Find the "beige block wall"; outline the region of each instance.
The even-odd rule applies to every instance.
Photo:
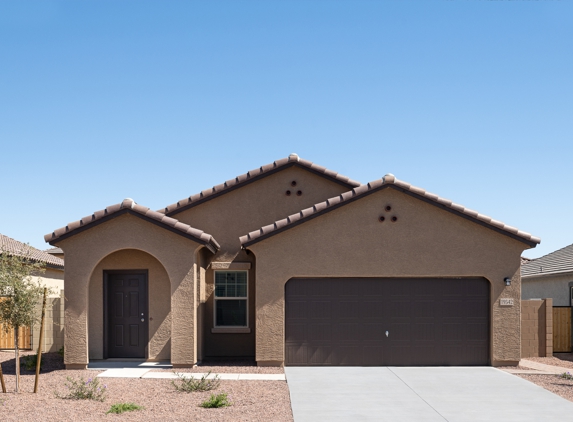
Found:
[[[98,301],[97,289],[90,292],[91,281],[95,282],[99,279],[98,271],[105,269],[104,265],[97,267],[107,257],[121,250],[139,250],[153,257],[161,264],[170,282],[171,312],[171,361],[174,366],[191,366],[197,361],[196,344],[196,298],[197,252],[203,245],[130,214],[124,214],[56,243],[63,249],[66,257],[65,348],[64,360],[68,369],[85,368],[89,360],[89,351],[97,353],[98,347],[89,344],[89,329],[98,329],[93,320],[90,325],[90,310],[91,300]],[[157,356],[165,356],[166,345],[164,335],[166,331],[164,324],[169,312],[165,307],[158,310],[165,318],[157,329],[160,334],[149,337],[157,340],[150,350]],[[126,270],[137,262],[142,267],[142,255],[130,254],[131,262],[126,263]],[[156,268],[155,274],[162,273],[154,260],[148,260],[149,268]],[[104,264],[115,262],[115,257],[111,257]],[[165,285],[165,280],[157,282]],[[164,273],[158,280],[165,277]]]
[[[250,246],[257,258],[256,327],[256,360],[261,364],[282,364],[284,360],[284,291],[286,282],[293,277],[484,277],[490,282],[491,325],[490,334],[490,360],[493,365],[516,364],[520,358],[520,255],[527,245],[389,187]],[[514,298],[514,306],[500,307],[499,298]],[[388,217],[383,224],[378,221],[380,215],[395,216],[399,218],[394,224]],[[512,278],[511,286],[505,287],[503,280],[506,276]],[[393,210],[387,214],[384,210],[388,204]]]
[[[64,290],[60,290],[59,297],[54,297],[55,291],[51,297],[47,298],[46,305],[44,327],[44,335],[42,343],[42,352],[55,352],[64,346]],[[37,350],[39,345],[40,339],[41,323],[40,321],[32,327],[32,349]],[[42,304],[40,303],[36,308],[37,315],[41,316]]]
[[[241,249],[239,237],[282,218],[349,190],[348,187],[298,167],[290,167],[252,183],[174,215],[176,219],[211,234],[219,243],[222,249],[215,255],[210,254],[205,260],[203,278],[205,285],[199,288],[200,294],[204,294],[200,306],[202,325],[201,336],[202,340],[201,357],[223,357],[227,356],[246,357],[253,357],[255,353],[256,321],[255,314],[256,280],[255,257]],[[217,262],[237,262],[250,264],[248,292],[249,320],[250,333],[213,333],[214,321],[214,271],[209,264]],[[286,190],[293,192],[290,196],[285,195]],[[299,190],[303,193],[299,196],[295,193]],[[296,186],[292,186],[292,181],[296,181]]]
[[[544,299],[540,300],[522,300],[521,305],[521,358],[532,357],[551,357],[553,354],[553,310],[552,299]]]

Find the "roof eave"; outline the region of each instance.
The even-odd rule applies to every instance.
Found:
[[[388,188],[392,188],[444,210],[494,231],[524,243],[530,247],[534,247],[540,243],[540,239],[535,238],[531,239],[527,239],[500,227],[497,227],[485,221],[462,212],[436,201],[393,183],[384,183],[381,185],[371,189],[329,206],[322,210],[301,218],[280,228],[272,230],[269,233],[263,234],[251,240],[241,243],[242,247],[246,249],[252,245],[275,235],[283,232],[312,219],[320,216],[359,199],[379,191]]]
[[[200,198],[195,201],[189,203],[178,207],[170,211],[166,211],[169,206],[164,209],[159,211],[170,217],[177,214],[216,198],[254,182],[288,168],[293,167],[301,168],[321,177],[350,189],[360,186],[360,182],[355,182],[349,179],[349,183],[328,175],[310,167],[308,167],[296,161],[292,161],[261,173],[253,176],[249,176],[249,178],[226,188],[220,191],[211,193],[207,196]]]
[[[125,214],[129,214],[137,217],[184,237],[203,245],[213,253],[216,253],[220,248],[220,246],[216,240],[211,236],[209,240],[204,240],[195,236],[185,233],[155,219],[148,217],[129,208],[123,208],[123,209],[105,216],[74,229],[55,238],[47,241],[50,245],[55,246],[61,241],[68,238],[115,218]],[[51,234],[53,237],[54,233]]]
[[[572,275],[573,277],[573,268],[568,270],[551,272],[534,274],[522,275],[521,274],[521,279],[539,278],[543,278],[553,276],[559,276]]]

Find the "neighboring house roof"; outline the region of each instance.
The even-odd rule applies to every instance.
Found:
[[[522,256],[521,259],[521,265],[523,265],[531,261],[532,261],[532,259],[525,257]]]
[[[531,260],[521,266],[521,273],[522,277],[526,277],[573,272],[573,244],[536,259]]]
[[[318,175],[340,184],[350,189],[360,186],[360,182],[355,181],[334,171],[325,168],[307,160],[301,159],[298,155],[294,153],[285,158],[275,161],[270,164],[264,165],[257,169],[253,170],[220,184],[172,204],[159,211],[169,215],[175,214],[238,188],[289,167],[296,166],[310,171]]]
[[[540,239],[496,220],[436,195],[397,179],[392,174],[388,174],[382,178],[358,187],[303,210],[286,218],[252,232],[239,238],[243,247],[247,247],[255,243],[338,208],[382,189],[393,188],[470,220],[532,246],[540,243]]]
[[[64,253],[62,249],[58,247],[55,247],[47,249],[44,251],[50,254],[62,254]]]
[[[31,246],[18,241],[2,234],[0,234],[0,253],[3,251],[13,255],[30,257],[30,259],[38,262],[42,262],[53,267],[64,269],[64,261],[60,258],[54,256],[44,251],[42,251]]]
[[[76,234],[111,219],[127,213],[142,218],[147,221],[189,238],[204,245],[213,252],[216,252],[220,247],[214,237],[200,230],[194,228],[175,219],[135,203],[132,199],[126,198],[121,203],[109,206],[102,210],[94,212],[91,216],[84,217],[80,220],[70,223],[64,227],[58,229],[51,233],[44,236],[45,241],[53,245],[58,241]]]

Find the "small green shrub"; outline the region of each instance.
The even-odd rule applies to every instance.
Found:
[[[107,414],[112,413],[116,414],[120,414],[126,412],[140,410],[144,409],[144,407],[138,405],[133,403],[116,403],[111,406],[110,410],[105,413]]]
[[[75,379],[68,377],[65,386],[68,390],[68,394],[62,395],[57,392],[55,393],[56,397],[64,399],[81,400],[86,400],[104,401],[107,388],[107,385],[101,385],[98,378],[90,378],[85,382],[83,378]]]
[[[208,391],[216,389],[220,384],[220,379],[219,375],[215,375],[212,379],[207,379],[212,372],[208,372],[207,374],[203,375],[200,379],[196,379],[192,376],[188,378],[181,374],[177,373],[178,379],[177,381],[173,380],[171,382],[177,391],[190,393],[188,392]]]
[[[201,407],[206,408],[218,408],[230,406],[231,404],[228,399],[226,393],[221,393],[216,395],[212,394],[211,395],[209,399],[200,404]]]
[[[29,355],[23,356],[22,361],[21,359],[20,365],[24,367],[26,371],[35,371],[36,369],[38,357],[36,353],[35,355]],[[41,359],[40,364],[40,369],[41,371],[43,365],[43,361]]]
[[[565,372],[559,375],[559,377],[563,379],[569,380],[573,380],[573,375],[569,372]]]
[[[64,346],[63,346],[56,352],[63,358],[64,356]]]

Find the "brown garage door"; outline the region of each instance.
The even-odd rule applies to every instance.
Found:
[[[285,364],[293,366],[302,365],[370,365],[393,366],[439,365],[489,365],[489,283],[484,279],[411,279],[357,278],[353,279],[292,279],[287,282],[285,296],[286,305],[285,314]]]

